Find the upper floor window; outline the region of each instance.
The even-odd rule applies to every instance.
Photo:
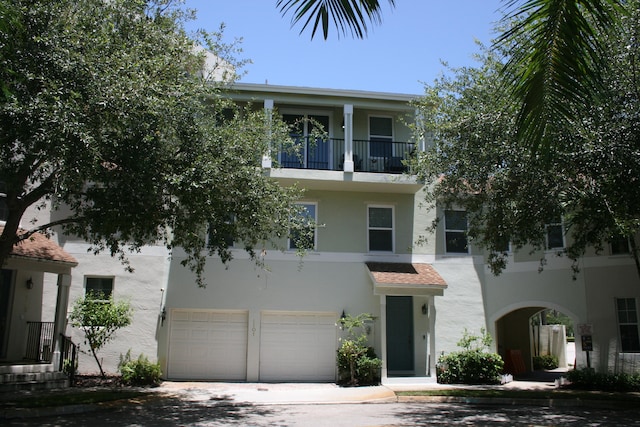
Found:
[[[234,238],[231,231],[232,225],[235,220],[231,217],[226,221],[223,226],[217,229],[211,222],[208,227],[207,238],[207,248],[212,249],[218,247],[228,248],[233,247],[234,243]],[[228,225],[228,228],[224,228]]]
[[[92,277],[85,277],[85,295],[88,297],[94,297],[100,299],[108,299],[112,296],[113,290],[113,285],[114,281],[113,277]]]
[[[469,251],[467,235],[468,225],[467,212],[460,210],[445,210],[445,249],[446,253],[459,253],[468,254]]]
[[[6,201],[6,190],[4,182],[0,182],[0,222],[4,222],[8,219],[9,213]]]
[[[297,204],[301,207],[300,214],[302,216],[303,222],[307,224],[307,228],[302,232],[292,230],[288,245],[288,249],[309,248],[316,249],[317,245],[317,234],[315,228],[317,221],[317,204],[306,202]]]
[[[618,255],[629,254],[631,253],[630,248],[629,239],[626,237],[621,235],[617,235],[612,237],[610,241],[611,253],[613,255]]]
[[[384,206],[368,206],[368,245],[369,251],[394,252],[394,237],[393,233],[394,215],[393,208]]]
[[[622,352],[640,352],[640,339],[638,327],[638,320],[636,302],[636,298],[616,298],[616,305],[620,338],[620,347]]]
[[[393,130],[393,121],[391,117],[370,116],[369,121],[370,158],[380,157],[389,158],[392,156]]]
[[[546,225],[546,249],[549,250],[557,249],[561,249],[565,247],[564,235],[564,231],[561,219],[559,218],[552,223]]]

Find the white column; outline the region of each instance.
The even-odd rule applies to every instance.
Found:
[[[381,343],[381,357],[382,361],[381,376],[381,381],[383,385],[387,378],[387,327],[386,316],[387,318],[386,309],[386,295],[380,295],[380,315]]]
[[[435,334],[436,311],[435,304],[435,297],[430,295],[429,300],[428,316],[429,326],[429,342],[428,365],[428,370],[427,375],[435,377],[436,373],[435,369],[437,361],[436,349]]]
[[[345,143],[344,162],[344,172],[354,172],[353,149],[353,104],[344,104],[344,139]]]
[[[69,294],[71,283],[71,278],[70,274],[59,274],[57,281],[57,299],[55,311],[54,328],[54,333],[52,347],[55,352],[54,357],[52,360],[56,365],[59,361],[59,357],[60,351],[58,347],[59,339],[59,335],[65,332],[66,328],[68,306],[69,300]]]
[[[267,132],[267,138],[268,148],[267,153],[264,154],[262,160],[262,167],[269,169],[272,167],[271,152],[271,143],[272,145],[271,136],[271,128],[272,116],[274,105],[274,101],[271,99],[265,99],[264,104],[265,116]]]

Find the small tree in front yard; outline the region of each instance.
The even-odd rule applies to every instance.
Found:
[[[107,343],[113,339],[117,330],[127,326],[132,322],[132,309],[128,301],[114,301],[113,297],[105,298],[102,294],[98,294],[90,292],[86,296],[75,301],[70,315],[71,325],[80,329],[84,332],[85,338],[85,343],[89,348],[99,368],[102,378],[106,378],[98,353]]]
[[[363,313],[355,317],[348,315],[340,319],[340,326],[346,330],[348,334],[346,338],[341,340],[341,344],[338,350],[337,360],[340,382],[345,382],[350,386],[376,384],[379,380],[379,370],[382,364],[381,360],[377,357],[373,349],[368,346],[368,341],[366,329],[367,323],[373,319],[371,315],[367,313]]]

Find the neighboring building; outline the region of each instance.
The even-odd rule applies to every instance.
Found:
[[[89,254],[87,243],[60,236],[58,243],[78,261],[71,282],[70,303],[90,289],[98,288],[112,292],[116,299],[129,298],[134,308],[134,322],[102,351],[106,369],[115,373],[118,357],[130,349],[134,357],[141,353],[159,361],[166,379],[257,381],[335,381],[335,359],[341,333],[337,325],[342,314],[372,313],[374,320],[368,329],[371,344],[383,361],[383,382],[394,381],[395,377],[435,377],[435,366],[440,353],[455,351],[465,329],[477,334],[484,327],[495,339],[495,350],[506,358],[510,369],[532,370],[533,343],[539,339],[530,322],[543,309],[555,309],[569,316],[575,325],[578,366],[614,371],[638,370],[635,354],[639,354],[638,321],[639,280],[625,242],[614,244],[603,254],[590,253],[582,259],[575,281],[569,260],[553,255],[565,245],[562,223],[549,225],[549,250],[543,254],[522,250],[511,256],[505,273],[494,277],[486,266],[484,255],[466,238],[467,214],[460,210],[423,209],[424,187],[407,169],[402,160],[425,148],[426,141],[416,141],[408,124],[414,122],[413,95],[246,84],[236,84],[229,93],[237,102],[268,110],[291,123],[306,117],[324,125],[329,137],[327,141],[309,141],[309,127],[301,126],[293,137],[302,145],[301,158],[278,152],[274,162],[265,154],[262,166],[270,177],[284,185],[297,184],[307,190],[301,202],[317,223],[314,249],[300,260],[290,242],[281,242],[289,251],[264,248],[264,269],[250,260],[239,241],[233,244],[234,259],[226,266],[213,256],[205,267],[206,288],[197,288],[194,275],[180,263],[185,256],[175,249],[171,255],[162,247],[149,247],[129,258],[136,272],[127,274],[117,259]],[[54,312],[55,288],[44,280],[43,313]],[[90,355],[81,355],[80,372],[95,372],[97,368]],[[438,228],[422,245],[415,244],[438,217]],[[582,348],[581,336],[591,333],[593,348],[588,357]],[[83,343],[81,332],[71,329],[75,342]],[[539,272],[540,260],[546,254],[545,271]]]

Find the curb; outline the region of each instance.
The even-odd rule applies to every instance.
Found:
[[[603,409],[637,409],[637,402],[629,401],[625,401],[585,400],[577,398],[573,399],[545,399],[523,398],[505,398],[497,397],[493,398],[452,396],[397,396],[397,403],[453,403],[476,404],[507,406],[539,406],[563,408],[574,407],[589,407]]]

